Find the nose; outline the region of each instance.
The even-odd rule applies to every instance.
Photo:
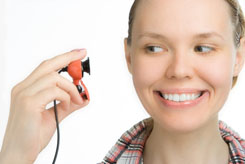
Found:
[[[193,76],[194,72],[193,63],[194,61],[191,60],[191,58],[190,54],[181,52],[173,54],[171,58],[168,66],[166,72],[166,77],[169,79],[174,79],[178,80],[185,79],[191,79]]]

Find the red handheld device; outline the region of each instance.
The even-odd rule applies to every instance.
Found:
[[[83,78],[84,74],[84,72],[87,72],[90,76],[90,68],[89,57],[86,61],[82,62],[79,60],[72,62],[68,65],[68,69],[67,70],[69,74],[73,79],[73,82],[76,86],[81,96],[82,97],[86,99],[90,100],[90,97],[88,91],[86,87],[81,79]]]
[[[90,100],[90,97],[87,89],[82,80],[83,76],[84,76],[84,72],[88,73],[90,76],[90,66],[89,57],[87,60],[83,62],[79,60],[74,61],[69,64],[68,66],[59,71],[60,72],[58,73],[67,71],[70,76],[72,77],[74,85],[76,85],[77,88],[79,93],[80,93],[81,97],[85,99]]]

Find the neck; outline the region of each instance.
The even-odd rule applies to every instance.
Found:
[[[207,164],[205,163],[214,164],[228,164],[229,156],[229,151],[228,146],[223,139],[220,134],[219,128],[218,119],[214,119],[216,120],[211,121],[206,125],[199,129],[195,131],[187,133],[174,134],[168,131],[163,130],[160,125],[154,122],[154,126],[152,131],[149,137],[146,142],[143,156],[144,158],[144,164],[188,164],[192,163],[199,164]]]

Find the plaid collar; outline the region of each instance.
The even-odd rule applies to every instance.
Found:
[[[143,153],[144,145],[147,139],[151,132],[153,125],[153,121],[151,117],[140,122],[135,125],[129,130],[125,132],[112,148],[107,154],[102,163],[99,164],[143,164]],[[240,137],[233,129],[226,125],[223,121],[219,121],[219,127],[221,135],[224,140],[228,145],[229,147],[229,151],[230,155],[229,164],[245,164],[245,140]]]

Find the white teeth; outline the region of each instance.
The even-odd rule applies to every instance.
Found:
[[[173,101],[179,102],[180,98],[181,97],[177,94],[174,94]]]
[[[180,99],[180,101],[185,101],[187,98],[186,94],[181,94]],[[188,99],[189,99],[189,98],[188,97]]]
[[[177,102],[192,100],[194,100],[199,97],[200,97],[201,93],[200,91],[199,93],[193,94],[195,93],[191,94],[164,94],[162,93],[163,96],[161,96],[165,99]]]
[[[169,94],[168,98],[169,100],[173,100],[173,95]]]

